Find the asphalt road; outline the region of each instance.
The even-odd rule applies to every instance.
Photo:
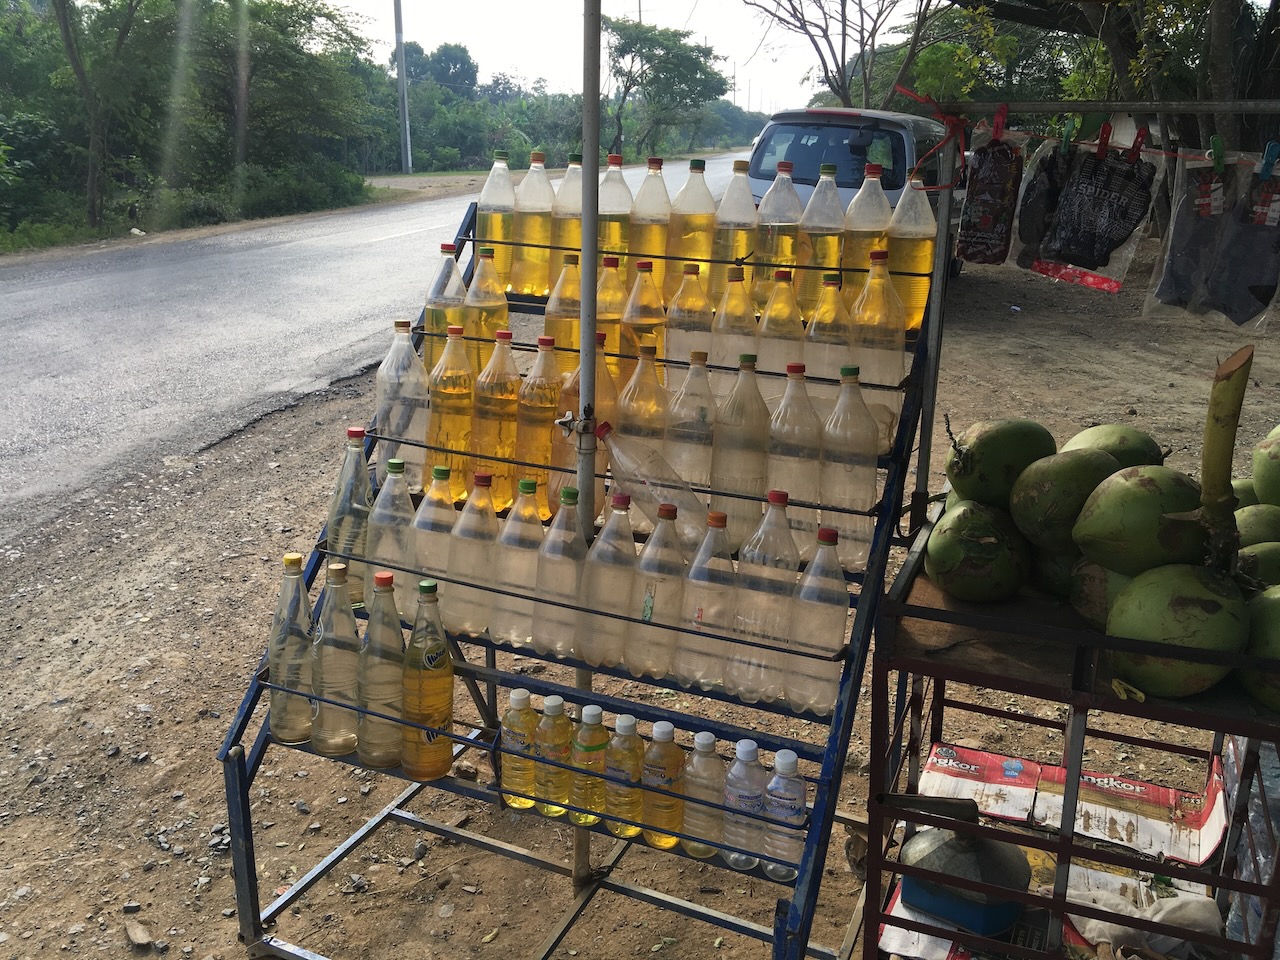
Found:
[[[315,390],[375,365],[386,351],[391,319],[417,315],[440,243],[452,239],[473,196],[382,206],[247,224],[241,229],[188,239],[159,237],[31,258],[0,259],[0,321],[5,349],[0,354],[0,408],[9,411],[10,431],[0,439],[0,548],[9,545],[27,526],[167,456],[191,454]],[[714,193],[722,192],[737,154],[708,159],[707,180]],[[688,171],[673,162],[664,174],[673,197]],[[625,171],[634,190],[645,174],[640,166]]]

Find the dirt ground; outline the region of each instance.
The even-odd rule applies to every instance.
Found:
[[[264,647],[283,551],[309,548],[322,524],[347,424],[365,422],[371,410],[372,372],[367,372],[267,417],[205,450],[138,466],[132,478],[3,543],[9,587],[3,617],[0,780],[0,958],[126,954],[128,921],[143,925],[155,952],[184,957],[242,957],[224,828],[227,820],[222,774],[215,756]],[[1140,307],[1155,246],[1147,243],[1123,293],[1110,297],[1004,268],[968,268],[952,287],[938,406],[958,427],[987,416],[1025,416],[1040,420],[1062,441],[1094,422],[1122,421],[1144,428],[1173,450],[1170,465],[1195,472],[1208,385],[1216,361],[1248,341],[1259,345],[1241,428],[1241,455],[1280,418],[1280,359],[1272,339],[1199,319],[1144,319]],[[276,933],[326,956],[427,958],[521,957],[540,941],[573,896],[568,881],[402,827],[385,827],[280,919]],[[404,782],[273,747],[251,793],[264,904],[400,792]],[[601,893],[555,955],[610,958],[654,953],[687,958],[767,956],[760,943]],[[616,875],[770,924],[781,888],[640,848],[627,853]],[[521,817],[427,788],[412,809],[447,821],[466,814],[467,828],[568,861],[571,831],[562,823]],[[838,945],[859,890],[837,838],[828,856],[815,940]],[[1186,761],[1091,744],[1090,760],[1108,769],[1189,787],[1200,786]],[[992,726],[957,732],[1039,760],[1057,757],[1056,738]],[[847,767],[842,807],[854,811],[864,799],[868,737],[864,694]],[[674,709],[699,709],[691,698],[613,683],[624,695],[657,697]],[[1024,708],[1046,717],[1059,708],[1027,701]],[[937,454],[930,486],[939,489],[941,453]]]

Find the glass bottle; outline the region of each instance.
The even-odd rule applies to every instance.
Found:
[[[774,774],[766,786],[763,813],[773,821],[782,821],[796,826],[787,826],[774,822],[766,823],[762,853],[770,857],[798,864],[804,852],[804,832],[800,828],[807,818],[806,783],[798,774],[797,754],[792,750],[784,749],[776,753]],[[789,882],[799,874],[796,868],[766,861],[763,870],[774,881]]]
[[[558,369],[562,377],[568,377],[577,366],[580,347],[581,285],[577,254],[569,253],[563,255],[563,266],[547,303],[544,315],[544,335],[553,338],[557,346],[570,349],[557,350],[554,355]]]
[[[669,670],[677,639],[676,632],[663,624],[678,624],[682,606],[685,563],[674,523],[677,517],[677,508],[674,504],[664,503],[659,506],[658,520],[636,563],[628,615],[643,620],[645,624],[632,624],[624,642],[623,661],[630,673],[637,678],[646,675],[659,679],[665,677]]]
[[[494,247],[481,247],[478,252],[474,274],[464,302],[463,323],[467,339],[466,348],[473,371],[483,371],[493,350],[492,343],[498,331],[509,328],[509,315],[504,282],[500,280],[494,265]]]
[[[681,839],[681,846],[688,855],[701,859],[715,857],[723,832],[723,812],[719,807],[724,801],[724,791],[727,768],[725,763],[716,752],[716,739],[713,733],[703,731],[695,735],[694,749],[687,757],[683,773],[684,817],[683,832],[704,841]],[[706,801],[718,806],[708,806],[696,801]]]
[[[386,481],[379,491],[370,513],[367,540],[367,561],[370,569],[391,568],[394,578],[394,596],[396,607],[402,619],[407,620],[416,610],[416,586],[419,576],[412,572],[416,559],[411,536],[411,526],[415,513],[404,474],[404,463],[397,458],[389,461]],[[365,605],[371,605],[373,591],[367,583]]]
[[[399,615],[395,605],[393,576],[388,570],[374,573],[374,591],[367,624],[358,659],[358,704],[363,711],[375,711],[383,717],[361,712],[358,724],[357,757],[363,766],[380,769],[400,764],[402,735],[400,723],[403,696],[402,679],[404,655],[404,638]]]
[[[386,439],[378,441],[377,476],[379,484],[385,479],[387,461],[397,457],[404,462],[406,482],[410,489],[417,490],[423,487],[423,468],[426,452],[420,445],[398,442],[404,438],[421,444],[428,434],[428,377],[411,342],[411,323],[407,320],[395,320],[391,347],[375,374],[376,404],[374,422],[377,433]]]
[[[325,587],[318,601],[310,645],[311,689],[316,696],[337,703],[330,703],[317,699],[314,706],[310,738],[312,749],[321,756],[338,757],[352,753],[356,749],[358,713],[342,704],[356,704],[359,642],[355,618],[351,607],[346,579],[347,564],[328,563]]]
[[[682,281],[668,302],[665,332],[664,359],[684,362],[693,350],[709,351],[714,317],[713,306],[700,280],[700,266],[695,263],[684,263]]]
[[[820,716],[831,715],[836,701],[843,663],[838,659],[815,659],[795,654],[804,653],[831,658],[840,652],[848,640],[847,617],[849,609],[849,595],[838,554],[838,533],[833,527],[823,526],[817,533],[818,548],[796,587],[793,604],[794,628],[788,648],[793,653],[785,658],[784,691],[788,704],[795,711],[809,710]]]
[[[625,823],[611,819],[605,825],[613,835],[623,838],[631,838],[640,835],[643,815],[643,803],[641,785],[645,745],[636,732],[636,717],[624,713],[616,718],[614,732],[606,750],[605,759],[606,780],[605,785],[605,813],[611,818],[620,818],[631,822]]]
[[[820,164],[819,180],[800,218],[797,257],[796,295],[802,314],[811,318],[817,305],[824,273],[839,271],[841,264],[844,212],[835,178],[837,170],[836,164]]]
[[[740,497],[762,498],[767,490],[767,457],[770,415],[757,384],[754,354],[743,354],[740,358],[739,374],[732,391],[719,408],[714,429],[711,474],[711,509],[725,513],[729,519],[727,537],[731,550],[736,550],[750,535],[760,520],[760,500]]]
[[[491,581],[494,546],[497,538],[497,522],[490,494],[491,475],[477,471],[472,492],[452,529],[447,570],[451,583],[441,605],[442,619],[447,632],[476,638],[484,634],[488,626],[493,597],[486,588]]]
[[[576,728],[571,747],[571,762],[574,768],[571,778],[570,805],[593,813],[583,813],[572,810],[568,812],[568,819],[577,826],[589,826],[600,822],[605,806],[605,784],[601,775],[606,772],[606,753],[610,739],[609,731],[602,725],[602,709],[597,705],[584,705],[581,714],[581,722]]]
[[[791,271],[782,269],[775,272],[772,288],[760,320],[757,341],[758,347],[757,370],[783,374],[789,364],[803,360],[805,330],[791,283]],[[773,378],[769,378],[767,403],[772,411],[780,398]],[[756,275],[760,277],[759,268]]]
[[[715,215],[709,286],[709,297],[717,303],[723,295],[728,281],[728,269],[732,266],[741,266],[744,272],[744,281],[749,297],[752,280],[752,270],[748,260],[756,241],[757,212],[748,177],[749,162],[744,160],[733,161],[733,175],[721,199]]]
[[[367,528],[373,497],[368,464],[365,457],[365,430],[360,427],[347,427],[346,432],[346,445],[343,461],[331,500],[326,525],[327,548],[348,566],[347,582],[352,605],[363,604],[366,572],[365,558],[367,543]]]
[[[534,741],[536,728],[541,717],[530,707],[530,692],[522,687],[511,691],[508,704],[501,721],[501,764],[500,786],[503,791],[502,796],[505,803],[514,809],[529,809],[534,806],[535,784],[534,779],[536,747]]]
[[[517,295],[547,296],[549,288],[549,280],[551,232],[551,213],[556,195],[545,170],[545,153],[534,150],[530,156],[530,166],[514,194],[513,238],[516,245],[512,257],[509,289]]]
[[[493,594],[489,633],[493,640],[523,646],[531,644],[533,607],[537,579],[538,553],[543,541],[543,529],[536,501],[537,482],[523,478],[518,485],[519,494],[502,526],[497,542],[498,548],[492,559],[494,585],[522,596],[516,597],[499,594]]]
[[[489,473],[492,478],[491,496],[495,511],[500,512],[508,508],[514,500],[514,479],[517,469],[514,464],[504,461],[515,458],[518,404],[521,379],[511,348],[512,336],[510,330],[498,330],[496,336],[494,349],[488,364],[475,381],[474,415],[471,433],[471,447],[475,469]]]
[[[600,533],[592,543],[584,564],[580,604],[593,612],[579,612],[575,650],[577,657],[594,667],[619,665],[631,625],[610,615],[628,615],[636,560],[635,542],[630,521],[630,497],[624,493],[611,496],[611,510]]]
[[[496,150],[494,154],[494,163],[478,198],[475,235],[477,246],[494,248],[494,272],[500,290],[505,290],[510,275],[512,260],[512,247],[515,205],[515,192],[508,164],[509,154],[504,150]]]
[[[560,507],[539,548],[531,643],[536,650],[546,655],[566,657],[572,653],[577,624],[577,611],[554,604],[577,604],[580,596],[584,561],[588,550],[577,512],[578,490],[571,486],[564,486],[560,492]]]
[[[882,165],[869,163],[864,166],[864,182],[849,204],[844,217],[842,259],[844,296],[850,304],[865,285],[869,268],[870,254],[873,249],[883,249],[887,231],[892,218],[893,210],[883,190],[881,182]]]
[[[268,649],[269,674],[271,682],[299,692],[291,693],[274,689],[269,692],[271,737],[278,743],[291,745],[305,743],[310,739],[312,731],[312,706],[307,697],[312,688],[310,636],[312,624],[310,603],[303,577],[303,556],[293,552],[283,555],[284,571],[276,608],[269,634]]]
[[[685,575],[680,626],[697,633],[679,632],[671,673],[683,687],[695,686],[708,691],[722,681],[728,643],[718,637],[731,636],[734,620],[733,607],[736,579],[726,534],[726,516],[723,512],[712,511],[707,514],[707,534],[693,558]],[[701,633],[715,634],[717,637],[700,637]]]
[[[645,260],[635,263],[636,277],[621,318],[620,337],[620,351],[623,355],[619,362],[620,373],[624,382],[630,379],[636,367],[636,359],[642,346],[651,346],[658,353],[662,352],[666,318],[661,299],[660,290],[655,281],[653,262]]]
[[[567,435],[558,427],[552,432],[552,465],[557,468],[550,473],[548,495],[558,499],[559,491],[567,485],[575,485],[578,460],[576,435]],[[605,361],[605,333],[596,332],[595,384],[595,418],[597,423],[616,420],[618,396],[616,384]],[[608,450],[603,446],[598,444],[595,456],[595,480],[593,509],[602,510],[605,505],[605,475],[609,465]],[[580,412],[580,363],[564,386],[560,400],[560,407],[577,418]]]
[[[619,261],[618,265],[625,271],[625,260],[629,251],[629,236],[630,214],[633,203],[633,195],[624,178],[621,166],[624,158],[619,154],[608,154],[607,165],[599,185],[597,211],[598,233],[598,249],[602,255],[612,255]],[[625,281],[623,285],[625,296]]]
[[[909,335],[919,330],[928,302],[937,232],[937,223],[921,177],[913,176],[901,193],[887,231],[887,242],[892,282],[906,313],[906,329]]]
[[[689,364],[683,384],[671,399],[663,448],[664,456],[675,472],[692,487],[709,488],[714,424],[717,411],[706,365],[708,354],[704,351],[690,351]],[[709,494],[696,493],[704,507],[709,500]]]
[[[756,354],[758,330],[754,306],[744,280],[742,267],[730,267],[728,273],[726,288],[719,302],[713,325],[710,352],[710,363],[712,367],[726,368],[711,370],[711,386],[717,402],[722,403],[735,384],[741,355]]]
[[[698,261],[705,273],[709,267],[715,228],[716,203],[705,181],[705,160],[694,159],[689,162],[688,177],[672,202],[667,234],[666,256],[671,263],[686,261]],[[662,289],[664,303],[671,304],[681,282],[680,276],[669,269],[665,276]],[[681,352],[678,356],[682,358],[687,352]]]
[[[704,533],[695,518],[703,516],[703,507],[696,495],[657,451],[646,445],[618,435],[607,421],[596,428],[597,439],[609,449],[613,475],[619,486],[636,492],[633,500],[651,524],[658,522],[661,503],[672,503],[681,512],[674,525],[681,549],[690,556],[701,542]]]
[[[557,366],[555,340],[548,336],[538,337],[538,352],[533,366],[521,383],[518,393],[515,459],[538,467],[514,465],[513,469],[516,474],[535,482],[537,489],[536,502],[539,519],[545,521],[553,515],[547,492],[548,478],[552,457],[553,432],[558,430],[554,423],[559,413],[562,379]]]
[[[870,511],[877,499],[877,464],[878,429],[863,399],[863,391],[859,384],[859,368],[853,365],[841,368],[841,388],[835,407],[823,426],[823,444],[819,470],[821,518],[824,525],[835,529],[839,536],[838,556],[845,571],[856,572],[865,569],[874,528],[872,517],[834,512],[825,507]]]
[[[410,565],[432,578],[447,575],[447,569],[450,535],[457,517],[450,485],[450,468],[446,466],[432,467],[432,481],[426,490],[410,525],[410,537],[413,544],[414,563]]]
[[[455,326],[449,328],[445,348],[429,378],[431,410],[428,439],[429,455],[436,463],[442,463],[450,469],[450,491],[453,502],[467,497],[467,484],[471,471],[470,456],[474,398],[475,374],[463,336],[464,328]]]
[[[771,419],[767,463],[767,482],[770,489],[787,491],[791,500],[819,504],[820,498],[819,465],[823,426],[807,393],[804,364],[794,363],[787,366],[786,389],[782,400]],[[818,514],[816,507],[797,506],[793,504],[787,511],[792,533],[802,561],[810,559],[815,551]]]
[[[839,273],[824,274],[817,302],[806,329],[804,348],[804,357],[809,393],[820,416],[824,418],[829,414],[839,390],[840,368],[850,362],[853,323],[840,289]],[[827,383],[813,382],[815,377],[833,382]]]
[[[751,293],[758,309],[762,309],[773,294],[769,280],[780,269],[787,270],[790,284],[790,269],[796,265],[800,223],[804,210],[792,180],[792,163],[784,160],[777,163],[774,181],[763,196],[757,212],[757,223],[754,248],[754,280]]]
[[[616,355],[621,354],[621,323],[628,301],[628,296],[623,277],[619,270],[620,258],[607,254],[602,260],[597,286],[596,323],[597,332],[605,335],[605,352],[610,355],[606,360],[610,374],[624,383],[626,378],[621,378],[620,358]]]
[[[535,729],[534,742],[539,761],[551,761],[566,765],[570,762],[573,731],[570,719],[565,715],[563,698],[553,694],[544,699],[542,716]],[[535,805],[538,811],[547,817],[557,817],[566,813],[564,805],[569,800],[571,772],[566,766],[557,766],[544,762],[535,764],[535,784],[534,795],[539,798]]]
[[[656,349],[651,343],[639,346],[638,361],[628,382],[619,395],[616,428],[618,436],[629,438],[660,454],[670,406],[670,393],[661,384],[655,362]],[[652,531],[652,521],[643,513],[635,525],[635,532],[644,535]],[[619,492],[634,493],[625,483],[621,483]]]
[[[739,870],[750,870],[760,862],[756,854],[763,848],[764,822],[755,818],[763,813],[765,791],[770,776],[759,761],[756,741],[746,739],[738,741],[735,750],[735,758],[726,775],[723,803],[728,809],[724,814],[723,843],[749,853],[739,853],[721,850],[721,856],[728,865]]]
[[[669,721],[658,721],[653,726],[651,743],[645,751],[642,772],[642,821],[646,826],[642,832],[647,843],[656,849],[671,849],[679,843],[679,838],[663,831],[681,831],[683,826],[683,801],[677,796],[669,796],[681,793],[684,752],[674,741],[674,727]],[[655,792],[655,788],[669,792],[665,793]]]
[[[630,255],[627,276],[628,288],[634,288],[639,261],[652,261],[652,276],[660,304],[666,302],[662,295],[665,272],[664,256],[666,252],[668,227],[672,206],[662,173],[663,159],[658,157],[649,157],[647,163],[646,175],[635,195],[630,213],[628,247]]]
[[[424,372],[429,375],[444,349],[448,326],[463,326],[463,309],[468,288],[456,261],[456,246],[452,243],[441,243],[440,248],[441,257],[435,274],[428,287],[424,310],[424,334],[422,357]]]
[[[553,285],[562,272],[566,255],[581,256],[582,216],[582,154],[573,152],[569,157],[565,174],[559,185],[551,211],[552,233],[552,247],[548,278]],[[558,334],[552,334],[565,346],[570,341],[561,341]]]
[[[859,367],[864,399],[878,430],[878,453],[887,454],[891,447],[903,401],[903,393],[899,390],[868,390],[866,383],[897,387],[906,375],[905,334],[906,313],[888,274],[887,255],[882,249],[871,253],[871,269],[865,286],[852,311],[854,331],[852,347],[853,362]]]
[[[434,728],[433,732],[410,726],[402,726],[401,765],[406,776],[419,781],[429,781],[447,775],[453,765],[454,741],[447,735],[453,731],[454,687],[454,668],[440,617],[436,583],[432,580],[421,580],[418,585],[418,605],[408,646],[404,656],[402,676],[403,714],[405,720]]]
[[[781,697],[783,684],[781,669],[783,652],[788,644],[793,624],[791,606],[800,564],[799,553],[791,533],[786,511],[788,497],[785,491],[770,490],[768,494],[768,506],[756,530],[739,552],[735,623],[734,630],[738,638],[756,645],[736,644],[731,652],[725,674],[725,691],[746,703],[769,702]]]

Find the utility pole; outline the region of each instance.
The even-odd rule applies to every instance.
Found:
[[[408,112],[407,81],[402,19],[401,0],[394,0],[394,8],[396,43],[396,55],[398,71],[398,93],[401,130],[401,158],[402,172],[406,174],[412,173],[409,120]]]

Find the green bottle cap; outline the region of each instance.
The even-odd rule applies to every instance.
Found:
[[[835,176],[837,169],[836,163],[822,163],[820,166],[820,175],[826,175]]]
[[[518,492],[523,495],[532,495],[536,493],[537,484],[535,480],[529,479],[521,479],[518,483]]]
[[[505,161],[509,159],[509,152],[505,150],[494,150],[494,160],[501,160]]]
[[[705,171],[705,160],[699,159],[691,159],[689,167],[690,171]]]
[[[562,505],[576,506],[578,500],[579,492],[576,487],[567,486],[562,488],[560,500]]]
[[[840,373],[841,377],[857,377],[860,372],[860,368],[857,366],[842,366],[840,369]]]
[[[754,365],[757,360],[757,355],[749,354],[744,353],[739,355],[739,360],[740,364],[747,364]]]
[[[398,458],[393,458],[388,460],[387,465],[387,470],[388,474],[400,475],[403,474],[405,465],[403,460]]]
[[[577,266],[579,263],[579,254],[566,254],[563,259],[564,264]]]
[[[478,254],[482,257],[487,256],[491,257],[495,256],[495,248],[490,246],[478,248]]]
[[[436,581],[432,580],[421,580],[418,585],[418,591],[420,596],[435,595],[438,589]]]
[[[448,466],[438,465],[432,468],[432,476],[433,480],[448,480],[450,477],[450,469]]]
[[[569,162],[581,164],[583,157],[582,153],[570,153],[569,156]]]
[[[824,273],[821,280],[825,283],[834,283],[839,284],[840,280],[840,273]]]

